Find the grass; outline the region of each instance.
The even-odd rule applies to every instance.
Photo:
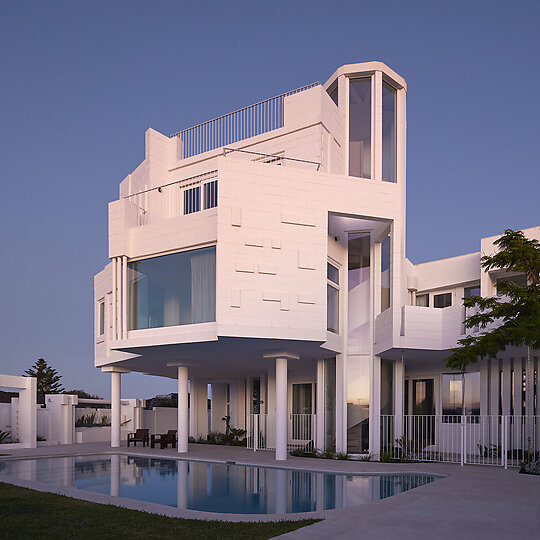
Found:
[[[50,493],[36,491],[0,482],[0,538],[5,539],[29,538],[36,539],[76,539],[87,540],[128,538],[139,539],[155,538],[168,539],[252,539],[268,539],[319,521],[315,519],[297,521],[257,522],[246,522],[240,523],[186,519],[162,516],[114,506],[97,504]]]

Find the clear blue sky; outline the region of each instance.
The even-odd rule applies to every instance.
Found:
[[[328,77],[341,64],[381,59],[408,81],[408,255],[415,263],[479,250],[479,237],[501,233],[506,227],[521,228],[539,225],[540,87],[540,3],[536,1],[457,0],[447,1],[292,1],[86,1],[0,0],[0,179],[1,275],[0,374],[19,374],[42,356],[63,375],[63,384],[109,397],[109,377],[93,368],[93,275],[107,263],[107,203],[117,197],[118,183],[143,160],[145,130],[150,127],[167,134],[296,87]],[[145,397],[174,390],[176,381],[133,375],[123,377],[123,396]]]

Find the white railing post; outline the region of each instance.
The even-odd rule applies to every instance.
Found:
[[[465,454],[465,417],[462,413],[461,420],[461,466],[462,466],[466,463]]]
[[[259,428],[259,415],[254,413],[253,418],[253,450],[256,451],[258,450]]]
[[[507,469],[508,465],[508,442],[507,435],[508,437],[507,420],[507,416],[503,416],[501,424],[503,432],[502,437],[502,444],[503,462],[504,468]]]

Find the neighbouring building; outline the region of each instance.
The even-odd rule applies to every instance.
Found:
[[[187,451],[188,436],[205,436],[210,431],[225,431],[224,416],[230,415],[230,426],[247,429],[249,447],[275,449],[277,459],[285,459],[289,448],[332,448],[339,452],[379,455],[403,435],[445,453],[458,417],[537,416],[538,354],[509,349],[492,359],[477,363],[464,375],[450,372],[442,360],[465,334],[463,296],[495,294],[498,280],[510,277],[502,272],[483,272],[479,253],[490,254],[496,237],[479,240],[480,252],[416,265],[405,256],[406,162],[406,81],[380,61],[341,66],[324,84],[311,84],[169,136],[147,130],[145,160],[120,183],[119,199],[109,204],[109,264],[95,278],[95,366],[112,375],[112,446],[120,445],[120,375],[131,371],[178,379],[178,450]],[[479,445],[472,432],[485,424],[469,420],[469,446]],[[526,230],[526,235],[540,239],[540,227]],[[498,430],[492,420],[488,430]]]

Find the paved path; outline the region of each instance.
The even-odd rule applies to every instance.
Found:
[[[401,472],[422,472],[443,474],[447,477],[389,498],[365,505],[337,510],[331,510],[312,514],[325,518],[322,522],[284,535],[279,538],[302,539],[322,539],[413,540],[424,539],[473,540],[540,539],[540,476],[519,475],[516,469],[505,470],[497,467],[465,466],[429,463],[415,464],[385,464],[374,462],[319,460],[304,458],[289,458],[286,463],[275,461],[273,452],[254,452],[241,448],[204,445],[190,445],[189,458],[200,460],[234,461],[244,463],[350,473]],[[102,443],[80,445],[58,446],[13,450],[11,458],[24,457],[110,452],[111,448]],[[158,505],[86,493],[82,497],[97,502],[110,502],[137,509],[184,517],[215,518],[215,516],[189,510],[165,509]],[[135,449],[130,448],[130,453],[167,457],[180,457],[176,450],[143,448],[139,446]],[[81,498],[81,492],[65,488],[57,491]],[[246,518],[239,515],[221,515],[224,519],[239,520]],[[291,519],[291,515],[267,516],[267,519]],[[28,487],[44,488],[29,482],[25,482]],[[121,452],[128,452],[124,446]]]

